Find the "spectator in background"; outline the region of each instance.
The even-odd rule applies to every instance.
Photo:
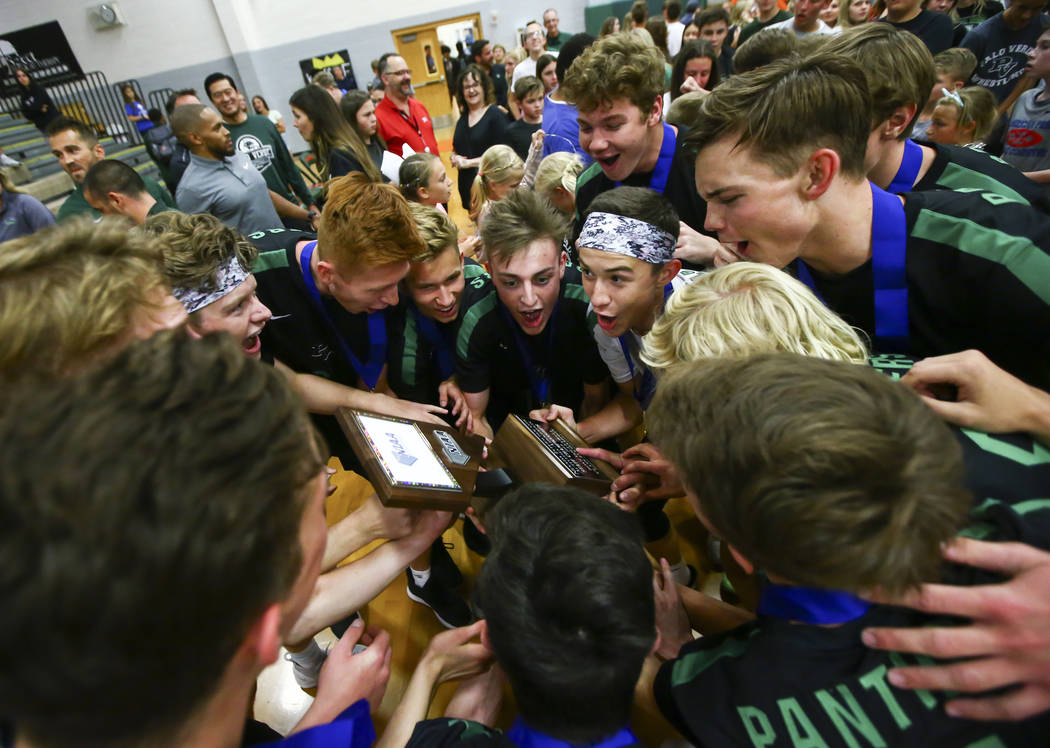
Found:
[[[658,49],[665,60],[668,65],[671,57],[667,47],[667,30],[666,23],[662,17],[656,16],[652,16],[647,19],[645,30],[649,35],[654,46]]]
[[[839,13],[840,9],[839,0],[830,0],[827,6],[821,14],[820,17],[828,26],[833,28],[837,26],[839,19]]]
[[[356,88],[356,83],[352,78],[348,78],[342,65],[335,65],[329,69],[335,81],[336,86],[345,93]]]
[[[673,101],[684,94],[693,91],[708,92],[720,82],[720,74],[717,64],[718,56],[712,45],[705,40],[698,40],[685,43],[673,66],[669,100]]]
[[[946,91],[935,107],[927,135],[928,140],[941,144],[965,146],[978,150],[984,150],[985,140],[992,129],[998,116],[997,104],[993,96],[988,90],[978,86],[970,86],[957,91]]]
[[[985,21],[967,33],[960,45],[973,51],[979,63],[970,82],[990,89],[1000,103],[1005,100],[1023,74],[1030,52],[1035,48],[1036,42],[1042,32],[1045,0],[1013,0],[1009,8]]]
[[[412,72],[403,58],[395,53],[386,53],[380,59],[378,65],[385,92],[384,98],[375,106],[379,132],[387,144],[387,149],[398,156],[403,156],[403,148],[406,144],[414,152],[425,151],[439,156],[439,151],[430,114],[422,104],[410,96],[412,88],[411,78]]]
[[[662,9],[664,19],[666,23],[667,33],[667,48],[669,53],[672,57],[676,56],[681,48],[683,41],[682,37],[685,27],[680,18],[681,12],[681,4],[680,0],[665,0]]]
[[[556,69],[556,64],[557,58],[549,54],[544,54],[537,62],[537,72],[535,77],[539,78],[543,85],[545,95],[550,93],[558,87],[558,79]]]
[[[577,108],[563,98],[559,88],[547,95],[544,102],[542,128],[545,133],[542,154],[547,156],[555,152],[567,151],[578,154],[586,167],[594,160],[579,146],[579,126],[577,122]],[[574,35],[563,47],[556,65],[556,73],[559,81],[563,81],[567,70],[582,52],[595,42],[595,38],[588,34],[582,33]]]
[[[814,34],[838,34],[841,30],[829,28],[819,17],[820,12],[825,8],[830,0],[796,0],[794,8],[794,16],[786,20],[770,24],[767,28],[773,29],[782,28],[790,31],[800,38]]]
[[[511,83],[511,87],[519,78],[529,75],[536,75],[536,63],[545,50],[545,38],[542,26],[535,21],[530,21],[525,28],[524,47],[528,56],[515,67]]]
[[[871,8],[871,4],[870,0],[840,0],[838,28],[845,30],[868,22],[868,18]]]
[[[144,105],[138,101],[134,87],[129,83],[121,86],[121,92],[124,102],[124,107],[127,118],[130,122],[134,124],[140,135],[154,126]]]
[[[455,96],[455,81],[457,80],[461,65],[458,59],[451,56],[451,49],[446,45],[441,45],[442,61],[446,83],[451,101]]]
[[[1004,5],[996,0],[959,0],[951,9],[949,14],[957,26],[957,30],[962,32],[963,36],[981,23],[1004,10]]]
[[[549,8],[544,11],[542,18],[546,33],[546,50],[558,53],[565,42],[572,35],[567,32],[561,31],[559,27],[560,19],[557,11],[553,8]]]
[[[310,229],[313,214],[319,214],[313,196],[282,138],[269,118],[243,112],[240,108],[240,94],[232,78],[224,73],[218,72],[209,75],[204,82],[206,92],[218,111],[233,140],[233,148],[238,153],[245,153],[250,157],[252,165],[262,174],[270,190],[281,199],[275,203],[279,215],[285,218],[287,227]],[[302,203],[302,207],[295,202],[296,196]]]
[[[373,163],[377,168],[381,168],[386,145],[382,138],[377,131],[378,127],[375,105],[367,92],[359,90],[353,90],[346,93],[340,103],[340,108],[343,115],[363,142]]]
[[[737,41],[737,48],[753,35],[766,28],[776,23],[788,20],[792,17],[789,12],[780,8],[777,0],[755,0],[758,17],[742,28]]]
[[[189,163],[190,157],[188,149],[180,142],[176,141],[173,154],[168,167],[170,177],[172,181],[167,183],[174,196],[178,182]],[[166,101],[165,109],[170,123],[175,107],[187,104],[201,104],[195,89],[188,88],[173,92]]]
[[[326,91],[334,101],[338,104],[342,97],[343,91],[336,86],[334,77],[327,70],[323,70],[316,73],[312,79],[312,83]]]
[[[544,90],[545,86],[536,76],[528,76],[518,80],[515,86],[514,95],[520,106],[522,117],[509,125],[506,131],[506,141],[523,161],[528,157],[533,135],[541,127],[544,102]]]
[[[695,17],[694,23],[699,27],[701,36],[704,40],[708,41],[718,55],[718,63],[719,77],[724,80],[732,74],[733,70],[732,66],[733,50],[728,40],[730,20],[729,15],[722,7],[707,8]]]
[[[630,20],[630,24],[632,29],[644,28],[648,17],[648,6],[646,0],[635,0],[628,13]]]
[[[57,220],[62,221],[74,215],[88,212],[95,219],[101,215],[87,201],[83,194],[83,182],[88,170],[105,157],[105,150],[98,141],[96,133],[92,128],[80,121],[66,118],[59,118],[52,121],[46,133],[54,156],[76,185],[76,189],[66,199],[57,213]],[[151,178],[144,177],[148,191],[157,200],[170,208],[175,208],[175,203],[165,189]]]
[[[471,45],[471,54],[475,64],[482,68],[489,76],[492,81],[496,103],[504,108],[508,108],[508,84],[506,70],[504,66],[495,63],[493,50],[489,41],[485,39],[479,39]],[[453,92],[455,96],[455,89],[453,85]],[[462,68],[458,71],[462,73]]]
[[[274,125],[279,133],[286,133],[286,128],[282,115],[277,109],[270,109],[265,99],[261,95],[257,95],[252,98],[252,105],[256,114],[267,117]]]
[[[607,36],[615,33],[619,33],[621,26],[620,19],[615,16],[609,16],[602,23],[599,34],[599,38]]]
[[[61,115],[45,88],[33,80],[24,69],[15,69],[15,76],[18,86],[21,114],[42,132],[46,134],[47,126]]]
[[[954,39],[954,31],[952,21],[946,14],[922,9],[922,0],[886,0],[886,16],[878,20],[889,24],[900,30],[908,31],[920,38],[934,56],[951,47]]]
[[[0,170],[0,243],[31,234],[40,229],[55,224],[55,219],[51,212],[36,198],[18,191],[5,171]]]
[[[180,182],[176,197],[181,211],[188,213],[210,213],[227,225],[247,235],[257,231],[281,227],[282,223],[275,208],[272,193],[268,188],[264,177],[253,167],[247,154],[236,151],[229,131],[220,117],[212,108],[197,104],[178,107],[173,115],[172,128],[179,139],[191,152],[191,162]]]
[[[460,117],[457,122],[453,138],[453,153],[450,158],[451,165],[458,170],[458,188],[463,207],[469,210],[471,203],[471,188],[481,157],[489,147],[506,142],[507,118],[496,104],[491,80],[479,65],[470,65],[462,71],[457,86],[457,99],[460,109]]]
[[[310,147],[317,161],[321,177],[325,181],[343,176],[352,171],[364,172],[372,181],[385,181],[379,170],[373,162],[364,144],[347,121],[340,109],[324,89],[315,84],[300,89],[291,95],[289,102],[293,116],[293,124]]]
[[[700,5],[699,0],[689,0],[685,6],[685,10],[680,19],[684,26],[688,27],[693,21],[694,15],[699,9]]]

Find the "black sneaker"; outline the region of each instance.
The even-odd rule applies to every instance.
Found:
[[[442,585],[451,589],[458,589],[463,584],[463,575],[450,555],[446,546],[440,537],[431,545],[431,566],[432,574],[435,574]]]
[[[433,573],[427,583],[421,587],[416,584],[410,568],[406,571],[407,581],[407,594],[410,599],[430,607],[434,612],[440,623],[447,628],[456,628],[469,625],[474,619],[468,604],[453,591],[442,585]]]
[[[478,530],[471,519],[464,516],[462,533],[466,544],[468,548],[480,556],[485,557],[491,550],[491,542],[486,535]]]

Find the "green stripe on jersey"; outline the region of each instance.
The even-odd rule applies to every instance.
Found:
[[[1026,237],[1011,235],[999,230],[983,226],[968,219],[937,213],[925,208],[920,211],[911,234],[912,237],[942,244],[952,244],[961,251],[1002,265],[1016,278],[1033,292],[1045,303],[1050,305],[1050,256]]]
[[[470,338],[476,326],[483,317],[495,310],[497,299],[494,291],[469,308],[465,314],[457,338],[457,354],[461,360],[466,360],[468,356]]]
[[[253,273],[259,273],[267,270],[289,266],[286,251],[284,248],[260,253],[257,258],[253,268]]]
[[[567,283],[565,286],[565,297],[581,301],[584,303],[589,303],[589,299],[581,284]]]
[[[716,648],[706,649],[688,653],[675,661],[672,667],[671,682],[672,687],[677,687],[692,681],[721,658],[728,657],[740,658],[748,648],[750,639],[761,630],[756,626],[748,634],[746,639],[740,638],[730,638]]]
[[[576,185],[577,207],[579,204],[578,197],[582,188],[590,181],[602,173],[600,166],[596,160],[577,177]],[[576,217],[578,221],[582,221],[582,215],[578,206],[576,212]]]
[[[1030,204],[1026,198],[1002,182],[988,175],[953,162],[949,162],[941,175],[936,181],[937,186],[949,190],[974,189],[1001,195],[1019,203],[1026,205]]]
[[[468,263],[464,263],[463,269],[464,277],[467,281],[469,281],[477,277],[488,277],[488,273],[486,272],[484,267],[478,264]]]

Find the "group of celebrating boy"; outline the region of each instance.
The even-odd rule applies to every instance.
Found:
[[[1050,499],[1050,221],[1042,188],[991,155],[908,138],[936,78],[930,51],[908,31],[873,23],[831,37],[816,50],[734,75],[707,94],[691,127],[664,122],[665,63],[655,49],[627,32],[599,39],[567,69],[558,94],[578,109],[579,144],[595,162],[577,179],[575,221],[527,188],[492,203],[480,227],[484,264],[460,255],[458,227],[443,210],[409,203],[396,188],[354,173],[328,184],[315,232],[282,226],[258,174],[223,177],[256,181],[270,225],[243,234],[213,216],[163,210],[160,193],[133,174],[92,172],[102,155],[90,129],[62,120],[51,141],[87,204],[141,223],[76,219],[0,247],[0,371],[6,383],[0,415],[0,635],[0,720],[10,720],[16,746],[91,744],[241,744],[254,681],[284,646],[317,698],[285,743],[366,746],[378,740],[371,719],[389,678],[391,638],[356,613],[403,573],[409,598],[430,606],[448,630],[430,641],[377,745],[627,746],[643,742],[629,724],[636,699],[653,698],[669,725],[694,746],[1045,745],[1050,729]],[[604,499],[552,485],[523,485],[463,523],[463,535],[486,557],[469,602],[440,536],[459,519],[444,512],[386,509],[374,499],[326,527],[329,456],[351,471],[359,463],[332,415],[342,406],[443,424],[492,439],[509,414],[569,424],[621,473]],[[699,594],[664,505],[683,496],[720,549],[741,606]],[[176,109],[176,120],[217,125],[192,143],[188,180],[232,146],[217,113],[193,103]],[[443,717],[426,719],[436,684],[460,681]],[[494,729],[505,681],[519,710],[510,728]],[[312,638],[328,626],[345,633],[325,656]],[[380,537],[388,542],[350,563],[338,564]]]

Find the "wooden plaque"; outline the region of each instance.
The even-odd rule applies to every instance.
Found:
[[[382,415],[371,412],[342,408],[336,411],[336,418],[363,466],[382,503],[386,506],[434,510],[464,511],[470,502],[484,447],[484,438],[459,434],[453,427]]]
[[[539,422],[511,414],[506,419],[495,436],[492,450],[521,483],[546,482],[558,485],[570,485],[603,496],[609,492],[611,482],[619,476],[619,472],[606,462],[591,459],[577,453],[575,448],[589,446],[575,430],[559,419],[550,424],[549,429]]]

